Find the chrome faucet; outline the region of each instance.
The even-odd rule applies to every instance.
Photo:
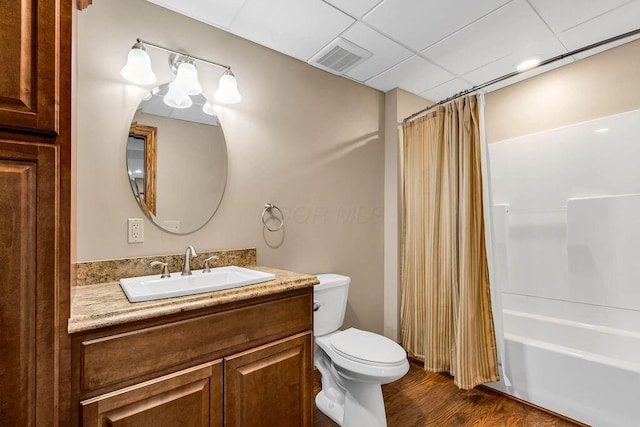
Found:
[[[189,245],[186,249],[184,259],[183,267],[181,275],[183,276],[187,276],[192,274],[191,272],[190,263],[190,259],[198,255],[196,251],[192,245]]]

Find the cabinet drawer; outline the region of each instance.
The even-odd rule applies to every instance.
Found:
[[[187,363],[215,359],[297,333],[312,329],[311,294],[305,294],[216,313],[96,339],[81,341],[81,375],[82,393],[163,371],[175,366],[183,366]]]

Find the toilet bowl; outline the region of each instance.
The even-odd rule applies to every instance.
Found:
[[[339,425],[346,427],[363,426],[378,427],[387,426],[381,385],[398,380],[408,372],[409,366],[405,350],[392,340],[377,334],[353,328],[338,330],[343,323],[350,281],[350,277],[334,274],[319,274],[318,278],[321,283],[314,287],[314,340],[317,345],[314,358],[314,362],[322,377],[322,389],[315,399],[317,407]]]

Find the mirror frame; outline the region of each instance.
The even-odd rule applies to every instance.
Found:
[[[145,194],[142,198],[137,190],[137,186],[133,188],[142,208],[148,216],[152,215],[156,216],[156,205],[157,181],[156,177],[157,165],[157,128],[152,126],[144,125],[133,122],[130,127],[129,133],[129,137],[139,138],[144,140],[145,160],[144,168],[145,184]]]

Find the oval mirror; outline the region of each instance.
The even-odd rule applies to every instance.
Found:
[[[171,233],[184,234],[196,231],[209,221],[217,209],[223,196],[227,175],[227,150],[223,131],[213,108],[203,95],[190,95],[191,105],[187,108],[174,108],[165,103],[163,99],[167,93],[168,84],[164,84],[150,92],[140,103],[131,122],[126,151],[128,176],[133,194],[141,209],[157,226]]]

